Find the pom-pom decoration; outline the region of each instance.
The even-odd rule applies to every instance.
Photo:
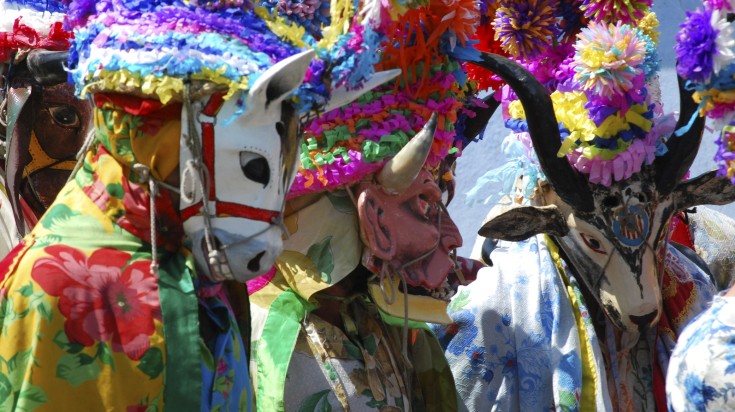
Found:
[[[492,20],[494,29],[504,51],[533,74],[550,93],[562,140],[559,156],[565,156],[578,171],[585,174],[591,183],[606,185],[629,178],[666,151],[664,142],[674,127],[674,116],[663,114],[657,102],[658,94],[649,95],[649,84],[656,91],[657,72],[660,64],[656,48],[658,21],[650,9],[651,1],[593,1],[587,0],[518,2],[500,0]],[[502,87],[502,106],[506,126],[512,130],[514,136],[521,136],[528,132],[525,113],[515,94],[506,86]]]
[[[504,51],[513,57],[525,59],[530,59],[548,48],[553,46],[557,31],[556,0],[500,0],[493,23],[493,27],[496,34],[494,39],[499,40]]]
[[[584,13],[587,18],[594,22],[605,22],[614,24],[618,22],[625,24],[634,24],[648,12],[652,4],[652,0],[584,0],[580,8]]]
[[[735,40],[732,22],[728,22],[724,11],[707,7],[691,12],[687,12],[687,17],[681,25],[676,37],[677,43],[675,47],[678,62],[677,73],[688,81],[686,86],[695,90],[694,98],[700,105],[700,114],[717,120],[717,126],[725,126],[731,122],[735,108]]]
[[[644,62],[646,47],[645,42],[632,27],[618,22],[617,25],[602,23],[592,23],[579,34],[579,39],[575,46],[576,52],[574,60],[575,66],[574,80],[580,83],[582,89],[590,94],[601,96],[620,95],[642,86],[645,74],[640,67]]]
[[[694,12],[687,12],[687,18],[681,25],[676,37],[677,43],[675,47],[677,59],[677,73],[686,79],[699,83],[707,83],[714,70],[714,56],[717,52],[717,41],[718,31],[710,24],[715,13],[710,9],[701,9]]]

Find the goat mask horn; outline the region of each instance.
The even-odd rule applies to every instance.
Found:
[[[410,186],[418,175],[427,159],[432,145],[437,124],[437,114],[433,113],[431,117],[419,133],[418,133],[400,150],[398,154],[385,164],[376,176],[376,180],[380,185],[389,190],[397,192],[401,192]]]
[[[682,179],[693,163],[701,142],[705,124],[705,118],[698,115],[698,104],[692,99],[693,92],[686,90],[685,85],[686,80],[677,75],[678,80],[680,103],[680,115],[675,130],[685,127],[693,116],[697,117],[687,132],[680,136],[671,135],[666,144],[668,151],[664,156],[656,158],[654,162],[656,173],[656,187],[661,196],[665,196],[671,193],[675,187]]]
[[[548,93],[541,83],[528,71],[516,63],[504,57],[490,53],[481,53],[481,60],[473,63],[495,73],[511,87],[518,97],[527,115],[528,130],[541,167],[558,196],[577,211],[582,212],[591,212],[594,208],[593,198],[589,188],[583,177],[570,165],[565,156],[559,158],[557,154],[561,146],[561,138],[551,99]]]
[[[465,125],[464,136],[468,139],[474,139],[479,135],[486,126],[492,116],[500,105],[500,102],[495,98],[493,93],[483,99],[483,103],[488,107],[475,107],[471,110],[475,112],[475,117],[466,120]]]

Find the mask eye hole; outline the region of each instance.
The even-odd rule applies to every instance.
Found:
[[[80,126],[81,122],[80,116],[74,108],[70,106],[66,105],[57,105],[53,106],[49,106],[48,110],[54,122],[58,125],[62,127],[71,128],[75,128]]]
[[[612,209],[618,207],[621,203],[619,198],[615,196],[609,196],[605,198],[604,198],[602,202],[603,206],[608,207],[606,208]]]
[[[242,171],[246,178],[259,183],[266,187],[270,180],[270,168],[267,160],[262,156],[256,153],[245,151],[240,151],[240,163]]]
[[[601,242],[595,238],[583,233],[579,233],[583,241],[588,248],[597,253],[604,254],[606,255],[607,253],[603,248]]]

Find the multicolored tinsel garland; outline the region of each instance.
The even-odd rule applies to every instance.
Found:
[[[375,24],[366,26],[384,39],[379,47],[382,52],[376,70],[402,69],[402,74],[394,83],[365,94],[358,101],[313,120],[305,127],[302,148],[301,167],[288,196],[293,197],[353,184],[380,169],[385,162],[396,154],[419,131],[434,111],[439,115],[438,126],[426,166],[435,167],[449,154],[457,154],[464,144],[455,127],[463,111],[463,106],[473,92],[461,63],[479,56],[472,45],[475,28],[479,22],[479,6],[472,0],[423,2],[413,5],[396,4],[384,5],[365,13],[374,16]]]
[[[63,28],[64,5],[61,1],[4,1],[0,6],[3,12],[0,16],[0,62],[8,62],[16,53],[35,49],[43,49],[57,51],[68,49],[73,35]]]
[[[351,0],[333,1],[331,13],[339,18],[331,20],[339,27],[326,26],[318,33],[313,25],[306,30],[302,13],[288,13],[288,3],[280,9],[267,1],[256,7],[245,1],[206,1],[154,0],[150,1],[76,0],[70,5],[69,24],[77,34],[69,58],[71,71],[79,96],[98,91],[132,93],[166,102],[182,99],[185,80],[200,81],[226,91],[226,99],[238,94],[238,103],[245,105],[243,95],[258,76],[275,63],[308,47],[315,48],[321,61],[313,61],[303,87],[298,90],[294,99],[300,110],[306,111],[326,103],[330,89],[325,85],[326,73],[330,73],[332,84],[347,84],[355,88],[373,73],[377,40],[355,25],[357,11]]]
[[[677,42],[675,49],[678,61],[677,73],[687,81],[686,87],[694,91],[694,99],[700,106],[699,114],[713,119],[715,128],[722,130],[722,136],[717,140],[718,148],[715,160],[718,165],[720,175],[733,179],[735,164],[731,135],[733,122],[735,118],[735,27],[728,20],[728,14],[734,11],[732,2],[724,0],[709,0],[704,2],[704,7],[687,13],[687,17],[681,25],[676,38]]]

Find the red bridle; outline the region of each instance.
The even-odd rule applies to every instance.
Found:
[[[206,121],[203,119],[199,119],[202,131],[202,156],[204,164],[207,169],[209,177],[209,186],[208,201],[214,202],[214,215],[217,217],[235,217],[267,222],[270,223],[275,223],[282,212],[263,209],[237,203],[219,201],[216,195],[215,177],[214,176],[215,167],[215,138],[214,133],[215,123],[214,119],[224,103],[223,94],[214,94],[202,110],[201,114],[212,120]],[[183,221],[195,216],[201,215],[202,201],[198,202],[185,208],[181,213]]]

